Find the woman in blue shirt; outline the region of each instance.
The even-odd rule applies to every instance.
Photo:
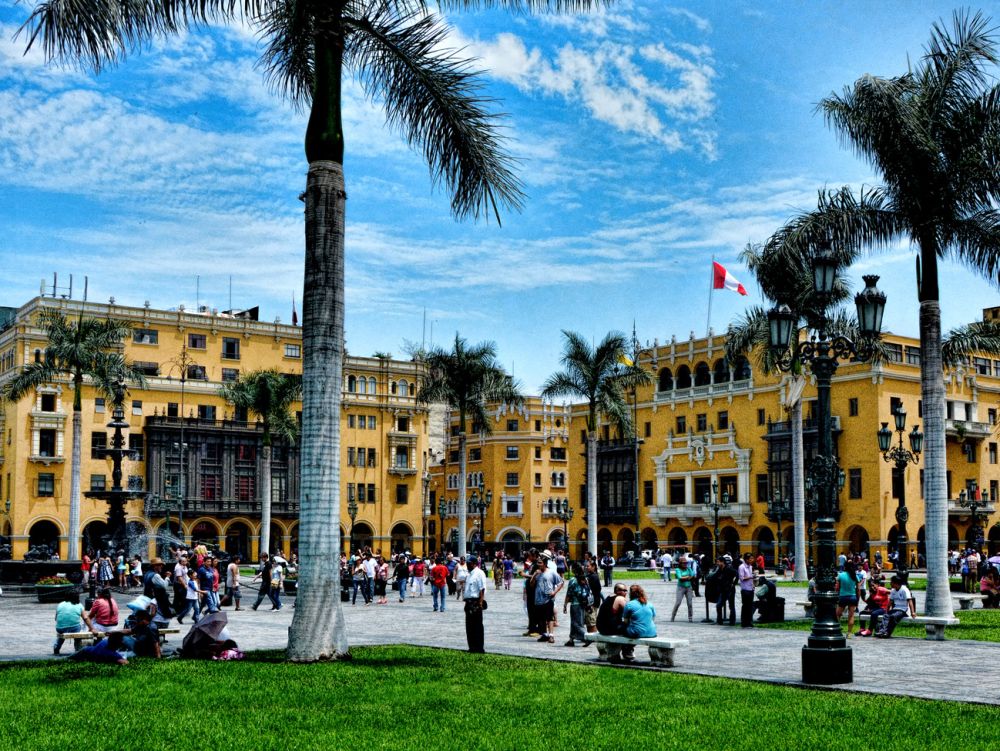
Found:
[[[654,622],[655,610],[652,605],[648,603],[646,594],[640,585],[631,585],[629,592],[629,601],[624,608],[624,617],[626,624],[625,635],[631,638],[657,637],[657,633]]]

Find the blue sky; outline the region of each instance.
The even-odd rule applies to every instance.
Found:
[[[950,17],[953,6],[934,2],[697,2],[625,0],[609,11],[580,17],[513,17],[495,13],[455,14],[453,45],[480,59],[488,94],[498,99],[529,200],[523,212],[505,216],[503,225],[454,221],[447,196],[431,184],[426,167],[352,81],[345,86],[348,202],[347,247],[347,345],[351,354],[403,353],[404,341],[444,344],[457,332],[472,341],[495,340],[502,360],[532,393],[558,365],[563,328],[598,339],[612,328],[630,333],[634,320],[641,342],[705,333],[711,256],[715,257],[751,290],[748,299],[723,290],[715,294],[711,323],[717,332],[761,297],[736,258],[747,242],[763,240],[793,212],[814,206],[818,188],[874,181],[870,169],[842,146],[814,110],[819,99],[864,74],[897,75],[922,49],[934,20]],[[99,77],[47,64],[13,37],[28,8],[0,0],[0,277],[5,304],[18,305],[37,293],[41,277],[89,277],[91,299],[163,307],[194,306],[199,275],[201,304],[228,308],[231,276],[234,307],[261,306],[262,319],[290,321],[292,295],[301,300],[303,241],[301,193],[307,169],[302,148],[305,118],[269,91],[254,64],[260,48],[253,34],[241,28],[214,28],[160,41]],[[885,328],[916,336],[918,315],[912,249],[904,246],[863,260],[850,274],[879,273],[889,297]],[[949,262],[941,268],[945,327],[980,318],[981,308],[998,304],[996,287]]]

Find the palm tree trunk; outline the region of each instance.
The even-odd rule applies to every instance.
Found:
[[[303,303],[303,414],[301,447],[300,564],[296,606],[289,632],[287,655],[292,661],[312,661],[347,656],[349,651],[339,593],[340,503],[340,431],[344,330],[344,226],[346,195],[342,164],[321,159],[310,163],[306,194],[306,250]]]
[[[942,376],[940,306],[935,294],[932,299],[923,299],[920,304],[921,372],[921,389],[924,425],[925,513],[925,552],[927,572],[926,615],[934,617],[953,617],[954,612],[951,599],[947,564],[948,504],[946,481],[947,466],[945,440],[945,390]]]
[[[465,430],[465,420],[464,415],[461,419],[461,431],[459,435],[459,473],[460,477],[458,507],[458,531],[456,556],[466,556],[467,496],[466,478],[467,466],[467,436]]]
[[[81,560],[80,545],[81,540],[80,525],[81,473],[82,410],[74,404],[74,408],[72,420],[72,440],[70,501],[69,508],[67,560]]]
[[[795,565],[793,581],[808,581],[808,558],[806,548],[806,529],[805,506],[803,432],[802,421],[802,402],[800,397],[792,406],[790,414],[791,428],[791,456],[793,499],[794,535],[794,551]]]
[[[259,493],[261,504],[261,529],[259,539],[259,548],[261,553],[270,552],[271,500],[271,467],[272,447],[269,440],[265,440],[262,450],[262,456],[261,487]]]
[[[597,464],[596,460],[597,448],[597,430],[588,430],[587,439],[587,507],[588,529],[588,549],[592,556],[597,557],[598,546],[597,523]]]

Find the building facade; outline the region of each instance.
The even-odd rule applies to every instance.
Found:
[[[158,545],[178,538],[189,544],[203,542],[254,557],[259,553],[261,494],[269,491],[272,506],[271,547],[288,555],[297,548],[299,497],[298,447],[278,442],[273,449],[270,489],[262,488],[261,424],[223,401],[219,388],[244,373],[267,368],[301,374],[301,328],[256,320],[255,311],[231,314],[214,311],[157,310],[148,305],[139,308],[39,296],[6,315],[0,337],[0,386],[46,350],[46,333],[37,323],[41,310],[56,309],[68,316],[123,319],[132,325],[131,338],[123,344],[124,355],[143,370],[148,382],[146,389],[132,388],[125,401],[129,447],[134,451],[124,470],[128,488],[139,496],[127,508],[130,538],[141,552],[151,555]],[[354,536],[377,548],[404,547],[422,551],[427,520],[428,408],[417,401],[423,365],[379,356],[345,358],[341,445],[341,535],[350,535],[349,501],[357,503]],[[73,393],[69,380],[58,380],[3,408],[0,460],[0,502],[4,511],[0,531],[12,540],[14,558],[20,558],[32,545],[47,544],[66,556],[69,508]],[[101,450],[109,443],[110,406],[89,384],[83,386],[81,491],[107,489],[111,484],[111,469]],[[84,547],[98,547],[106,531],[106,503],[81,497],[81,528]]]

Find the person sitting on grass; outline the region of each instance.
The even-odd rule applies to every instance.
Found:
[[[71,660],[102,663],[113,663],[125,666],[129,661],[120,653],[124,648],[123,639],[125,635],[121,631],[109,632],[106,637],[102,639],[95,644],[84,648],[69,656]]]
[[[884,620],[884,626],[879,628],[875,634],[876,638],[889,638],[900,621],[908,615],[916,617],[915,605],[910,591],[899,576],[893,576],[891,580],[891,590],[889,594],[890,606],[888,614]]]

